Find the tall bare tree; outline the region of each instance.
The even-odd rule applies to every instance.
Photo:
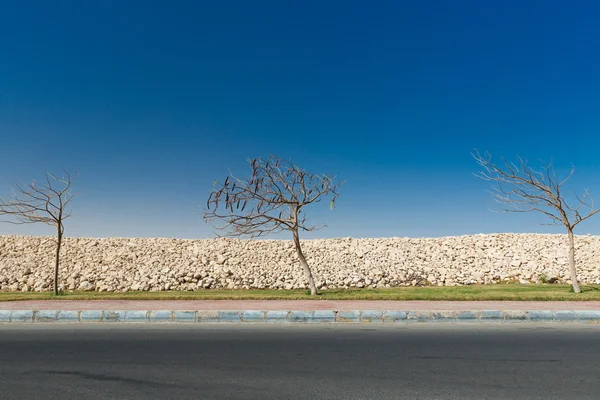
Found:
[[[221,220],[225,223],[216,229],[225,232],[224,236],[246,236],[254,238],[267,234],[281,232],[286,230],[292,232],[295,248],[309,284],[311,294],[315,296],[317,292],[312,273],[301,247],[299,231],[314,231],[323,227],[309,226],[304,211],[306,206],[319,202],[325,197],[331,195],[330,209],[333,209],[342,182],[336,182],[336,178],[321,174],[311,174],[288,161],[271,155],[267,161],[260,158],[248,160],[252,171],[250,177],[241,179],[230,174],[223,183],[216,181],[207,201],[207,209],[204,214],[205,221]]]
[[[575,171],[574,165],[567,176],[563,178],[558,178],[552,162],[543,165],[539,171],[530,167],[527,161],[518,156],[516,162],[509,162],[502,158],[500,164],[493,163],[489,152],[482,155],[476,150],[471,154],[482,169],[476,176],[482,179],[494,182],[491,193],[496,201],[507,206],[503,211],[518,212],[539,212],[551,219],[550,225],[562,225],[567,229],[569,250],[569,269],[574,293],[580,293],[575,262],[574,229],[578,224],[598,213],[600,209],[595,209],[593,199],[586,188],[582,196],[574,194],[575,202],[567,200],[563,188],[565,184],[573,175]]]
[[[46,171],[45,182],[40,184],[35,181],[26,185],[14,184],[10,196],[0,199],[0,215],[5,215],[13,218],[6,221],[10,223],[19,224],[42,223],[55,227],[57,234],[53,284],[54,294],[58,296],[58,284],[61,246],[64,233],[64,221],[71,216],[68,206],[74,195],[71,191],[71,183],[78,175],[72,176],[68,171],[64,170],[64,174],[60,178]]]

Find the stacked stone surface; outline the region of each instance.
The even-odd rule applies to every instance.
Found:
[[[319,288],[378,288],[425,285],[447,286],[512,282],[529,283],[546,282],[569,283],[566,235],[523,234],[482,234],[476,235],[436,238],[351,238],[306,240],[301,243]],[[104,239],[66,238],[61,253],[60,285],[65,290],[104,291],[150,291],[228,289],[298,289],[308,287],[291,240],[276,240],[204,239],[200,240],[108,238]],[[0,236],[0,291],[51,291],[56,240],[50,237]],[[576,236],[576,261],[581,283],[600,283],[600,236]]]

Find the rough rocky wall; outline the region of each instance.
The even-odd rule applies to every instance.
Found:
[[[568,282],[566,235],[513,234],[493,234],[437,238],[339,239],[303,240],[303,247],[319,288],[362,287],[393,287],[413,285],[452,285],[514,281],[525,283],[546,279]],[[194,290],[224,288],[261,288],[281,289],[304,288],[306,284],[291,241],[267,240],[256,241],[228,239],[185,240],[167,239],[106,239],[66,238],[62,252],[61,285],[67,290],[123,291],[128,290]],[[0,236],[0,291],[51,291],[54,238],[44,237]],[[600,281],[600,236],[576,236],[576,255],[579,275],[583,283],[595,283]]]

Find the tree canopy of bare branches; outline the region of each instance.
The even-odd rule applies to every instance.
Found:
[[[532,168],[525,159],[518,157],[515,163],[502,159],[500,165],[492,162],[490,153],[482,155],[475,149],[472,155],[477,163],[482,168],[480,172],[474,175],[484,180],[493,182],[491,193],[495,201],[506,206],[502,210],[510,212],[538,212],[543,214],[551,220],[551,225],[563,225],[567,230],[569,242],[569,255],[570,273],[574,292],[580,293],[575,264],[575,254],[573,229],[582,222],[588,219],[600,211],[594,207],[593,199],[586,188],[582,195],[574,194],[575,201],[568,200],[565,194],[564,186],[574,174],[575,170],[573,165],[565,178],[559,178],[556,173],[553,162],[543,163],[539,170]]]
[[[78,175],[73,176],[65,169],[63,175],[58,177],[46,171],[45,181],[41,183],[33,182],[25,185],[17,184],[12,186],[10,196],[0,199],[0,216],[6,216],[10,219],[3,221],[9,223],[20,224],[43,223],[55,227],[57,234],[57,242],[54,271],[54,294],[58,295],[58,277],[60,258],[60,250],[64,233],[64,221],[71,216],[68,207],[74,195],[71,191],[72,182]]]
[[[342,182],[337,182],[336,178],[323,174],[311,174],[288,161],[271,155],[267,160],[260,158],[248,160],[252,172],[248,178],[238,178],[230,174],[223,183],[216,181],[207,201],[204,217],[205,221],[221,220],[223,224],[217,227],[218,231],[223,232],[222,236],[232,236],[256,238],[267,234],[288,231],[292,232],[296,249],[300,262],[304,269],[312,294],[317,294],[311,271],[301,249],[298,231],[313,231],[324,227],[309,225],[304,208],[311,204],[320,202],[323,198],[331,196],[330,209],[334,207]]]

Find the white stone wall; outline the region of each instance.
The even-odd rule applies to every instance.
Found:
[[[454,285],[513,281],[523,283],[536,282],[542,277],[568,283],[567,235],[515,234],[491,234],[439,238],[331,239],[306,240],[301,243],[319,288],[362,287],[393,287],[413,285]],[[219,239],[191,240],[161,239],[106,239],[66,238],[63,246],[60,277],[65,290],[123,291],[128,290],[194,290],[228,288],[250,289],[255,288],[281,289],[304,288],[306,284],[291,241]],[[52,237],[0,236],[0,291],[51,291],[55,243]],[[576,260],[580,279],[584,283],[600,283],[600,236],[576,236]]]

